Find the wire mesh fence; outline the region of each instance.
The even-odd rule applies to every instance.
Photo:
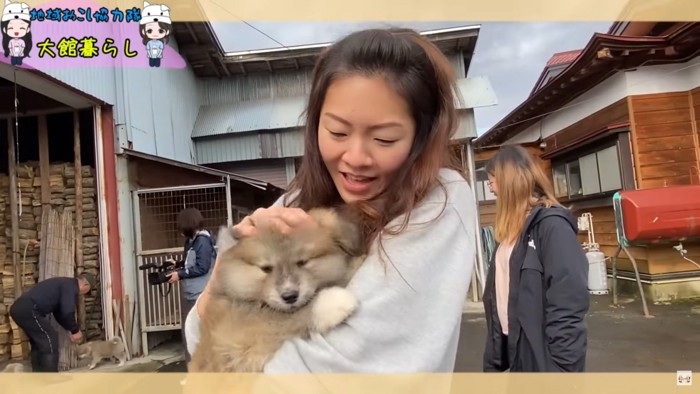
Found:
[[[207,187],[140,192],[138,198],[141,233],[141,251],[166,249],[183,246],[184,238],[179,229],[177,221],[179,213],[186,208],[197,208],[205,219],[205,228],[215,237],[219,227],[227,224],[228,214],[226,188],[222,185],[211,185]]]
[[[135,193],[135,214],[137,254],[139,297],[142,343],[142,349],[146,355],[149,348],[148,334],[160,331],[178,330],[181,326],[180,311],[180,284],[149,285],[147,275],[158,270],[153,268],[142,269],[153,263],[162,263],[167,259],[181,260],[185,239],[181,233],[178,224],[178,214],[186,208],[197,208],[203,216],[205,229],[215,236],[220,226],[226,225],[229,220],[229,206],[228,189],[224,183],[170,188],[140,190]]]

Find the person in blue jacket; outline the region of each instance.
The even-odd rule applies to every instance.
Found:
[[[181,307],[182,339],[185,350],[185,357],[188,364],[191,356],[187,350],[186,340],[184,332],[184,323],[189,312],[206,286],[217,255],[214,240],[210,233],[204,227],[204,219],[200,211],[195,208],[187,208],[180,212],[178,219],[179,229],[186,238],[184,248],[183,260],[179,265],[180,267],[169,276],[169,283],[175,283],[182,280],[181,292]]]

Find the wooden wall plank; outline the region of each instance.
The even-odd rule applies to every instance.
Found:
[[[692,124],[689,122],[670,122],[672,123],[649,125],[639,124],[635,125],[637,133],[638,139],[639,140],[646,138],[678,136],[691,135],[693,131]]]
[[[669,151],[687,149],[694,149],[695,145],[694,139],[692,134],[685,134],[687,135],[676,136],[672,136],[638,139],[638,147],[639,153],[646,153],[658,151]]]
[[[636,122],[646,125],[659,125],[671,123],[683,123],[691,121],[691,117],[687,103],[688,97],[683,98],[686,102],[686,106],[682,108],[670,110],[652,111],[642,112],[635,108]]]
[[[697,112],[694,97],[700,97],[700,88],[695,91],[633,96],[629,98],[631,122],[636,156],[635,164],[637,169],[638,187],[641,189],[691,184],[693,171],[698,165]],[[665,245],[653,245],[646,247],[646,272],[650,274],[670,273],[697,270],[693,264],[685,260],[672,248],[672,244]],[[689,243],[684,247],[694,256],[700,256],[700,244]]]
[[[634,96],[629,98],[631,115],[634,120],[633,127],[636,131],[634,138],[638,184],[640,189],[691,184],[691,178],[698,163],[697,137],[694,131],[694,118],[692,96],[691,92],[677,92],[652,95]]]
[[[693,121],[691,123],[693,130],[694,139],[696,151],[696,156],[698,161],[693,169],[690,180],[691,184],[700,184],[700,86],[690,92],[690,104]]]
[[[484,201],[479,203],[480,224],[482,227],[491,226],[495,226],[496,212],[496,205],[495,201]]]
[[[635,111],[642,112],[666,111],[669,110],[683,109],[688,108],[684,101],[687,99],[687,93],[683,92],[675,92],[673,93],[638,95],[634,96],[636,100],[635,103]]]
[[[645,180],[658,179],[664,179],[672,177],[681,177],[689,175],[688,170],[687,163],[671,163],[665,164],[661,164],[653,166],[643,166],[641,169],[641,175]]]

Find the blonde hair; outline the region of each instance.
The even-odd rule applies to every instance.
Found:
[[[495,236],[496,241],[500,243],[514,243],[520,235],[531,208],[540,205],[547,207],[562,206],[555,197],[551,181],[531,154],[524,147],[514,145],[502,148],[487,164],[484,170],[495,179],[497,186]]]

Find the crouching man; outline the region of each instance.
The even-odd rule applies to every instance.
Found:
[[[59,350],[58,334],[50,324],[49,315],[53,315],[57,322],[65,329],[71,333],[71,342],[78,343],[83,339],[76,313],[80,295],[86,295],[95,286],[95,276],[88,273],[82,273],[77,278],[63,277],[54,277],[39,282],[19,297],[10,308],[10,315],[15,322],[25,333],[29,339],[31,350],[31,363],[33,372],[58,372]]]

